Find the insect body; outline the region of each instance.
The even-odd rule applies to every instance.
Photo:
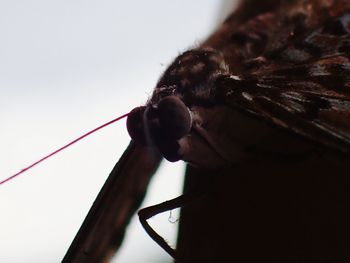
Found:
[[[349,78],[349,64],[348,51],[350,28],[350,14],[344,12],[334,16],[328,16],[323,19],[324,25],[319,23],[315,25],[302,13],[296,13],[282,18],[278,15],[264,14],[250,21],[243,29],[248,32],[253,31],[255,38],[250,39],[250,34],[238,31],[231,32],[231,45],[240,50],[235,59],[243,60],[237,67],[232,61],[232,52],[225,55],[225,51],[202,47],[186,52],[178,57],[163,75],[145,109],[148,113],[138,110],[150,127],[144,127],[154,138],[163,142],[171,137],[170,132],[175,129],[180,132],[179,139],[184,137],[190,129],[187,125],[183,132],[177,127],[170,127],[168,132],[165,127],[153,127],[152,121],[161,124],[164,119],[172,119],[171,115],[159,118],[154,115],[162,115],[161,109],[157,109],[162,100],[171,96],[180,100],[188,107],[193,122],[192,127],[198,130],[198,126],[204,127],[208,121],[198,110],[198,108],[210,109],[220,106],[228,106],[232,109],[247,112],[264,119],[278,126],[285,128],[348,153],[350,142],[348,120],[349,93],[347,89]],[[270,34],[281,34],[280,39],[270,39],[266,28],[258,28],[259,21],[267,26],[277,22],[277,29]],[[139,139],[135,134],[137,128],[130,127],[129,131],[134,139]],[[169,150],[169,146],[156,145],[161,148]],[[173,125],[175,121],[167,121]],[[254,51],[254,45],[259,46]],[[209,135],[201,134],[204,138]]]
[[[199,183],[207,190],[207,196],[190,210],[184,209],[181,221],[178,254],[182,262],[254,262],[261,260],[272,262],[311,262],[326,258],[331,262],[346,262],[349,257],[349,231],[339,232],[343,226],[344,210],[350,203],[349,193],[342,188],[349,184],[350,122],[349,64],[350,42],[350,5],[345,1],[321,1],[291,1],[285,5],[277,5],[278,0],[246,14],[239,13],[249,7],[244,3],[203,45],[180,55],[164,73],[147,104],[132,111],[128,118],[128,131],[137,147],[152,147],[170,161],[184,160],[193,166],[189,170],[188,188],[192,189],[194,184]],[[151,164],[152,170],[157,164],[157,158],[145,157],[144,165]],[[169,253],[174,253],[160,238],[152,235]],[[208,216],[200,222],[193,220],[200,217],[203,206]],[[228,221],[222,211],[234,211],[235,216]],[[165,202],[164,209],[173,207]],[[157,214],[152,210],[147,217]],[[127,162],[123,160],[118,165],[122,166]],[[125,154],[133,154],[131,148]],[[155,151],[149,151],[149,156]]]
[[[221,110],[222,106],[217,104],[212,92],[215,92],[217,79],[223,72],[227,72],[227,68],[223,58],[220,54],[210,49],[201,49],[186,52],[177,58],[165,73],[158,85],[150,101],[148,106],[135,109],[129,116],[128,121],[128,129],[131,136],[136,142],[144,143],[148,140],[156,146],[164,157],[171,161],[177,161],[182,159],[197,165],[208,165],[212,166],[227,161],[231,158],[223,145],[220,145],[211,137],[216,135],[212,131],[208,133],[208,127],[204,128],[211,120],[215,118],[215,114],[207,114],[207,109],[214,111]],[[208,162],[205,157],[212,156],[212,162]],[[202,143],[207,140],[208,146]],[[187,135],[191,132],[191,136]],[[202,156],[195,156],[198,154]]]

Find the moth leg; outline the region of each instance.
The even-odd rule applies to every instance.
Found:
[[[177,254],[175,250],[169,246],[169,244],[148,224],[147,220],[152,217],[160,213],[168,211],[177,208],[182,207],[186,205],[198,197],[199,197],[198,193],[187,193],[189,194],[184,194],[178,197],[164,202],[159,204],[144,208],[138,211],[139,219],[143,227],[150,237],[171,256],[176,259],[177,258]]]

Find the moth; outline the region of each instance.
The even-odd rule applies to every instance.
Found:
[[[165,70],[146,105],[134,109],[128,116],[128,129],[132,141],[111,173],[65,257],[63,262],[104,262],[121,242],[127,223],[138,208],[147,187],[147,183],[163,157],[171,161],[185,160],[189,165],[184,196],[140,211],[141,221],[148,233],[168,252],[180,262],[309,262],[317,261],[346,262],[350,259],[350,230],[347,223],[350,219],[346,212],[350,203],[349,155],[350,151],[350,62],[350,3],[339,0],[243,1],[234,13],[200,46],[183,53]],[[176,251],[149,227],[146,220],[155,214],[184,205],[181,216],[178,246]]]

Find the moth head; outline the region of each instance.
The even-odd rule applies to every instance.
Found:
[[[188,134],[190,132],[192,124],[192,116],[190,111],[184,103],[177,96],[167,96],[162,99],[156,104],[151,104],[147,106],[138,107],[131,111],[127,120],[127,129],[131,138],[137,143],[145,145],[154,146],[158,147],[163,156],[170,161],[177,161],[181,159],[181,155],[178,151],[179,147],[177,141]]]
[[[127,129],[132,139],[137,143],[149,146],[156,147],[163,156],[170,161],[187,160],[192,163],[198,163],[197,159],[205,159],[195,157],[192,159],[189,157],[198,156],[196,153],[201,153],[213,151],[211,144],[206,142],[210,136],[203,137],[206,129],[200,129],[202,121],[206,119],[206,114],[202,115],[201,106],[197,102],[209,102],[211,90],[217,77],[227,70],[222,54],[210,48],[201,48],[188,51],[178,56],[163,74],[146,106],[135,108],[129,115],[127,122]],[[215,151],[214,155],[218,155]]]

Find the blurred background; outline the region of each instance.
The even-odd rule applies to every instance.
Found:
[[[197,45],[210,34],[230,10],[231,1],[214,1],[210,0],[192,1],[149,0],[145,1],[79,0],[14,0],[10,1],[0,0],[0,154],[0,180],[8,177],[62,145],[88,131],[146,102],[160,76],[167,66],[179,53]],[[0,262],[48,263],[61,261],[90,207],[112,168],[118,160],[129,141],[124,120],[91,136],[8,183],[0,186]],[[112,262],[172,262],[171,258],[147,236],[135,217],[129,228],[122,249]],[[176,197],[181,193],[184,163],[164,163],[152,182],[143,207],[158,203]],[[169,222],[169,212],[149,221],[171,244],[175,245],[177,225]],[[172,213],[172,220],[178,219],[178,214]]]

